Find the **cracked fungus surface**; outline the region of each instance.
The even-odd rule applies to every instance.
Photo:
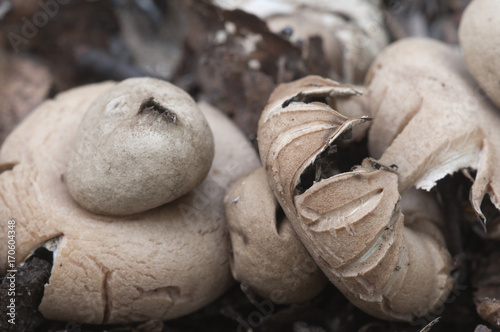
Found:
[[[59,237],[51,276],[39,309],[47,318],[92,323],[105,323],[139,321],[149,319],[169,319],[189,313],[209,303],[225,291],[232,282],[228,261],[229,247],[224,223],[223,198],[225,190],[235,179],[245,175],[258,166],[256,154],[235,127],[223,116],[205,105],[201,107],[214,133],[217,150],[211,170],[202,184],[193,191],[171,203],[142,213],[124,217],[106,217],[93,214],[82,209],[71,199],[64,182],[64,175],[76,129],[87,107],[95,97],[115,84],[108,82],[74,89],[44,103],[19,126],[6,141],[0,153],[0,164],[5,166],[0,176],[0,219],[16,219],[17,243],[16,262],[21,263],[30,252],[49,239]],[[3,274],[7,267],[6,231],[0,231],[0,268]],[[233,138],[219,137],[221,132],[230,132]],[[228,162],[233,164],[230,172],[226,166]]]

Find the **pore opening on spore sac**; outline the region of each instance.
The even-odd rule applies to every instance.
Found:
[[[177,120],[177,115],[172,111],[163,106],[154,100],[153,96],[146,98],[142,101],[137,114],[149,113],[154,112],[160,115],[166,122],[175,124]]]

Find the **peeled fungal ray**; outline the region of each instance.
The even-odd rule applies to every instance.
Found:
[[[318,124],[315,126],[306,125],[301,131],[294,128],[289,131],[284,133],[278,137],[271,147],[272,155],[269,161],[272,166],[270,168],[274,180],[278,185],[276,189],[281,193],[282,197],[291,203],[292,195],[294,189],[293,180],[296,171],[300,164],[297,160],[293,158],[294,154],[289,152],[294,151],[296,154],[303,155],[305,159],[314,160],[314,153],[311,154],[308,141],[315,136],[321,140],[324,135],[323,131],[328,131],[332,129],[331,124]]]
[[[295,198],[296,209],[300,212],[297,220],[300,228],[298,232],[303,234],[306,239],[304,243],[330,280],[349,298],[358,306],[360,298],[366,303],[380,303],[385,295],[383,291],[390,280],[390,274],[384,273],[396,266],[400,256],[392,252],[401,245],[403,224],[398,210],[394,211],[400,196],[397,190],[397,175],[386,170],[359,169],[352,172],[340,174],[315,184],[303,194]],[[386,182],[391,183],[385,193],[383,187]],[[333,196],[337,199],[327,199]],[[365,310],[367,305],[361,305]]]
[[[331,206],[332,210],[320,213],[305,207],[301,215],[314,222],[309,226],[312,231],[320,233],[328,231],[335,237],[338,230],[344,227],[352,236],[356,236],[356,232],[352,226],[353,221],[359,220],[365,217],[374,210],[381,200],[382,190],[374,190],[341,206]]]
[[[307,117],[307,121],[301,121],[301,124],[311,122],[324,120],[333,123],[338,123],[340,124],[347,119],[330,108],[324,103],[318,102],[303,104],[297,102],[289,103],[283,102],[287,105],[284,109],[278,102],[271,106],[263,119],[264,124],[274,117],[279,117],[282,124],[291,124],[298,117]]]
[[[498,162],[493,161],[498,160],[498,154],[493,156],[492,148],[487,140],[483,140],[481,152],[478,159],[476,176],[470,191],[470,200],[474,209],[483,222],[486,223],[486,219],[481,209],[481,204],[486,194],[488,194],[491,201],[498,211],[500,209],[500,203],[499,199],[500,195],[500,174],[497,173],[497,168]],[[500,233],[497,226],[492,232],[491,237],[500,238]]]
[[[343,87],[339,85],[334,89],[330,86],[311,86],[305,89],[296,95],[284,101],[281,106],[283,108],[287,107],[293,102],[310,103],[317,100],[322,102],[327,97],[334,98],[345,97],[349,97],[355,95],[359,95],[362,93],[348,86]]]
[[[367,312],[384,319],[408,320],[424,315],[446,298],[451,289],[452,279],[449,274],[450,270],[450,258],[443,246],[424,230],[405,227],[404,218],[399,208],[399,195],[397,183],[397,174],[385,168],[377,169],[369,168],[373,164],[367,160],[364,165],[349,173],[345,173],[319,182],[295,199],[296,208],[300,215],[295,219],[299,228],[297,232],[305,238],[304,243],[330,280],[355,304]],[[408,301],[407,287],[419,290],[422,294],[416,302]],[[336,210],[339,216],[348,214],[349,218],[333,220]],[[420,218],[419,223],[431,223],[434,221]],[[336,200],[328,200],[327,197],[336,197]],[[359,209],[352,202],[360,203]],[[326,216],[327,220],[320,220]]]
[[[288,122],[293,125],[293,120],[285,121],[291,116],[295,116],[296,108],[290,106],[287,112],[275,113],[275,116],[280,115],[285,119],[280,120],[279,126],[286,129],[276,136],[268,151],[267,158],[267,164],[271,165],[271,170],[276,182],[279,186],[278,191],[282,192],[285,199],[292,199],[297,187],[300,183],[301,176],[309,165],[313,165],[316,160],[325,150],[334,145],[336,140],[342,139],[346,132],[350,132],[354,126],[367,121],[367,118],[353,119],[346,118],[332,110],[327,105],[311,105],[310,111],[316,112],[318,107],[324,112],[329,112],[334,114],[327,116],[329,121],[319,120],[298,124],[290,128]],[[315,145],[320,148],[314,150]],[[284,187],[283,184],[289,184]]]
[[[400,189],[403,193],[413,185],[429,190],[440,179],[459,170],[471,168],[477,171],[471,190],[470,199],[475,211],[480,218],[485,219],[480,207],[485,195],[488,194],[495,207],[500,210],[500,131],[500,113],[489,101],[479,96],[477,84],[468,73],[463,57],[448,45],[428,39],[409,39],[396,43],[386,49],[373,66],[368,90],[371,100],[382,100],[370,132],[370,138],[375,138],[384,134],[383,128],[390,128],[394,112],[412,115],[404,129],[392,140],[377,146],[376,139],[370,141],[370,151],[382,151],[381,163],[393,163],[399,165]],[[413,108],[417,103],[407,103],[405,99],[416,99],[412,96],[424,96],[417,112]],[[493,227],[487,235],[500,238],[500,227]],[[389,87],[393,86],[393,82],[399,82],[397,91],[391,93]]]
[[[449,124],[442,127],[443,132],[439,135],[424,137],[420,134],[422,126],[426,126],[426,131],[431,133],[436,132],[415,118],[405,129],[389,146],[380,159],[380,163],[394,163],[399,167],[400,183],[400,189],[403,193],[412,185],[425,190],[429,190],[435,186],[436,182],[448,175],[464,169],[472,169],[477,171],[470,193],[470,200],[474,210],[480,219],[486,222],[485,217],[480,207],[485,195],[488,194],[495,207],[500,210],[500,173],[495,165],[499,165],[500,149],[500,132],[490,132],[489,136],[477,124],[475,128],[458,121],[454,123],[451,129]],[[490,114],[484,117],[483,122],[493,123],[500,128],[500,117],[493,119]],[[496,230],[489,230],[494,237],[500,236],[500,232]],[[407,142],[418,142],[409,149]],[[464,120],[472,123],[479,120],[470,118]],[[440,119],[433,119],[434,122],[439,123]],[[448,130],[451,134],[445,135]]]
[[[396,185],[397,175],[384,170],[358,170],[352,172],[340,174],[328,179],[323,180],[315,184],[303,194],[295,198],[295,204],[304,229],[309,239],[320,251],[325,250],[323,257],[328,261],[333,268],[337,269],[354,264],[356,261],[366,266],[375,250],[371,250],[382,236],[387,237],[386,233],[394,228],[392,215],[399,199]],[[388,185],[386,190],[384,185],[389,183],[393,184],[392,188]]]
[[[317,76],[308,76],[308,77],[288,83],[279,85],[273,92],[271,96],[261,119],[261,122],[266,122],[272,116],[275,111],[286,109],[293,103],[297,103],[301,105],[305,105],[319,99],[326,99],[327,97],[336,98],[343,98],[361,94],[361,92],[348,85],[340,84],[332,80]]]
[[[302,211],[301,216],[308,228],[307,232],[312,242],[319,243],[316,247],[318,254],[334,269],[330,271],[339,279],[353,279],[344,283],[343,287],[348,287],[350,291],[373,299],[373,293],[382,293],[373,291],[382,287],[377,287],[377,283],[384,284],[384,278],[372,278],[368,276],[378,265],[383,264],[384,258],[391,257],[392,265],[396,266],[397,255],[391,254],[394,249],[393,245],[396,239],[395,234],[396,229],[402,230],[403,222],[398,219],[402,216],[398,209],[387,209],[382,200],[391,199],[379,188],[373,189],[367,194],[324,214],[319,214],[317,208],[305,206],[307,200],[297,199],[297,208]],[[321,183],[321,189],[328,190],[332,180],[326,180]],[[373,221],[373,215],[381,216]],[[397,195],[394,204],[397,204]],[[360,292],[360,287],[365,290]]]
[[[395,163],[398,167],[398,172],[400,176],[400,192],[404,192],[414,184],[417,188],[428,190],[435,186],[436,182],[445,176],[464,168],[469,168],[477,169],[483,143],[481,132],[476,130],[469,133],[466,127],[459,123],[455,124],[458,127],[462,126],[465,130],[451,138],[445,135],[425,135],[419,134],[419,128],[423,125],[419,118],[414,121],[410,121],[406,128],[392,143],[384,153],[380,159],[380,163]],[[429,132],[435,132],[431,124],[428,127]],[[409,149],[408,142],[415,142]],[[447,130],[445,126],[442,130]]]

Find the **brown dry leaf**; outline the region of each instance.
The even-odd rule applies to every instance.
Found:
[[[52,83],[52,77],[48,69],[38,61],[28,57],[10,55],[0,52],[0,145],[8,134],[15,126],[23,118],[35,107],[43,101],[48,96]]]
[[[270,94],[277,83],[289,81],[310,74],[313,70],[302,60],[300,48],[284,38],[271,32],[263,21],[256,16],[240,10],[223,10],[203,0],[193,0],[189,2],[187,19],[190,23],[186,35],[183,63],[174,80],[177,85],[193,91],[199,89],[207,101],[227,113],[247,135],[254,136],[257,130],[257,122]],[[316,63],[319,56],[315,54]],[[324,70],[324,68],[317,68],[314,70]]]
[[[92,59],[82,58],[78,51],[83,45],[107,53],[112,53],[112,47],[117,47],[116,43],[112,45],[114,34],[117,30],[117,25],[113,10],[113,5],[111,1],[29,1],[15,0],[11,9],[3,18],[0,27],[0,44],[4,49],[19,55],[28,52],[44,59],[53,77],[54,92],[66,90],[74,86],[91,81],[95,81],[104,76],[105,70],[96,73],[92,68],[83,68],[81,66]],[[112,54],[116,62],[120,61],[124,52],[120,50]]]
[[[388,43],[388,38],[384,25],[384,18],[380,10],[381,0],[353,0],[349,1],[337,0],[324,1],[320,0],[270,0],[266,1],[252,0],[241,0],[237,1],[215,0],[215,3],[225,9],[240,9],[257,16],[266,22],[272,32],[285,36],[296,45],[301,48],[304,59],[310,58],[311,53],[321,53],[324,61],[321,71],[322,75],[346,83],[361,83],[371,63],[375,57]]]
[[[381,15],[376,9],[376,4],[362,1],[366,5],[360,7],[342,2],[336,2],[323,8],[327,14],[324,18],[318,8],[322,4],[318,2],[310,3],[312,13],[307,23],[302,22],[304,17],[294,16],[304,9],[300,3],[290,2],[290,7],[283,13],[269,17],[260,14],[258,9],[275,7],[277,3],[269,2],[261,5],[251,1],[245,5],[240,2],[217,1],[221,8],[202,0],[191,0],[188,7],[187,20],[190,24],[186,33],[186,40],[183,63],[174,82],[178,85],[194,90],[199,89],[211,103],[227,113],[243,130],[248,136],[255,136],[258,119],[270,94],[277,84],[291,81],[310,74],[325,75],[330,74],[348,81],[360,81],[374,56],[386,42],[385,30],[380,29],[382,20]],[[326,31],[327,27],[339,34],[333,37]],[[315,21],[322,22],[327,21],[333,24],[316,26]],[[367,43],[366,37],[372,38],[372,31],[376,38]],[[281,32],[282,23],[288,27]],[[293,9],[296,14],[288,13],[288,9]],[[289,35],[285,31],[296,31]]]

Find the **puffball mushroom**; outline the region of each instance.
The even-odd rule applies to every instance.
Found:
[[[210,171],[201,184],[175,201],[147,211],[127,216],[102,216],[83,209],[70,196],[64,178],[77,131],[86,111],[97,96],[111,92],[119,85],[110,82],[75,88],[43,103],[11,133],[0,151],[0,190],[2,201],[0,205],[0,220],[16,220],[16,263],[20,264],[35,249],[46,244],[50,240],[56,244],[51,274],[39,309],[46,318],[95,324],[132,322],[152,319],[165,320],[185,315],[204,306],[218,297],[233,283],[229,265],[230,247],[224,218],[223,199],[226,190],[232,182],[260,166],[254,150],[240,131],[224,115],[203,103],[199,105],[214,135],[215,154]],[[7,223],[2,221],[0,235],[0,273],[7,271]]]
[[[349,1],[337,0],[324,1],[314,0],[244,0],[234,1],[214,0],[215,4],[225,9],[240,9],[257,16],[266,22],[271,31],[277,34],[287,34],[291,41],[301,45],[305,54],[313,51],[309,44],[310,38],[321,37],[322,43],[322,51],[330,67],[329,76],[333,78],[341,77],[344,82],[353,83],[362,82],[371,63],[377,54],[388,44],[389,40],[384,24],[384,20],[381,10],[381,0],[353,0]]]
[[[225,208],[232,246],[231,270],[235,279],[246,286],[258,295],[277,303],[291,303],[304,302],[313,298],[326,286],[327,279],[310,256],[293,230],[290,223],[284,214],[280,213],[281,209],[276,200],[267,181],[267,176],[263,168],[259,168],[247,176],[240,179],[230,188],[225,197]]]
[[[151,78],[130,78],[118,84],[96,98],[87,111],[79,126],[66,175],[67,185],[71,196],[83,207],[92,212],[111,215],[123,215],[142,212],[174,200],[196,187],[207,175],[214,155],[213,138],[206,120],[194,101],[185,91],[165,81]]]
[[[334,109],[335,105],[349,106],[347,102],[337,103],[336,100],[355,99],[359,92],[349,86],[316,76],[310,76],[291,83],[280,85],[272,94],[259,122],[258,137],[260,156],[273,192],[303,244],[330,281],[353,303],[364,311],[383,319],[409,321],[416,317],[425,315],[443,303],[452,288],[453,280],[450,275],[451,259],[438,226],[441,219],[434,201],[420,192],[406,194],[408,200],[422,201],[429,210],[405,219],[400,201],[398,174],[389,164],[385,165],[369,158],[365,159],[360,166],[351,169],[352,165],[342,165],[347,154],[342,154],[343,145],[350,140],[350,133],[355,127],[366,123],[369,119],[365,117],[351,118]]]
[[[486,193],[497,209],[500,209],[500,113],[488,100],[476,94],[478,86],[468,72],[463,57],[448,45],[434,40],[414,38],[399,41],[386,48],[377,58],[367,76],[367,95],[373,120],[368,139],[370,153],[383,164],[394,164],[398,166],[398,179],[400,192],[404,192],[412,186],[428,190],[433,187],[438,180],[461,169],[469,168],[477,170],[470,194],[470,200],[477,214],[484,219],[480,206]],[[488,230],[488,236],[500,238],[500,227],[496,225]]]
[[[500,108],[500,60],[499,56],[500,52],[500,4],[498,1],[480,0],[473,0],[466,8],[460,21],[459,34],[459,39],[469,71],[496,106]]]

